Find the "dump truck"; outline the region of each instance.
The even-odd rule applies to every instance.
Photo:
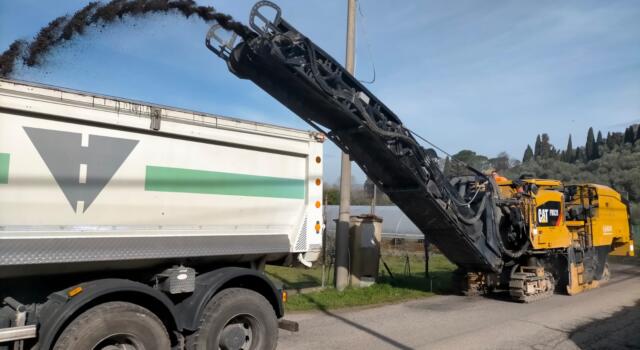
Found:
[[[557,289],[572,295],[596,287],[609,277],[607,255],[634,255],[634,246],[631,236],[629,205],[619,193],[609,187],[597,184],[564,184],[559,181],[525,177],[515,180],[497,179],[468,166],[463,176],[449,177],[444,174],[435,148],[424,147],[418,140],[429,141],[404,126],[400,118],[331,56],[284,19],[278,6],[268,1],[260,1],[251,10],[248,29],[230,34],[222,23],[213,25],[205,39],[206,46],[227,63],[230,72],[239,78],[251,81],[330,139],[354,160],[374,184],[384,192],[449,260],[458,266],[453,285],[464,294],[480,294],[506,289],[515,301],[530,302],[549,297]]]
[[[528,303],[551,295],[557,289],[573,294],[596,287],[608,278],[607,255],[633,255],[628,205],[616,190],[597,184],[567,185],[555,180],[527,178],[497,181],[469,166],[467,175],[449,178],[442,172],[436,150],[422,146],[417,135],[337,61],[282,18],[279,6],[262,0],[252,8],[248,26],[230,25],[228,19],[211,27],[205,38],[206,46],[225,61],[233,75],[253,82],[312,126],[316,132],[303,132],[119,99],[0,79],[0,292],[4,302],[0,315],[0,342],[16,341],[15,348],[36,345],[41,349],[276,349],[277,326],[295,328],[282,318],[282,294],[260,271],[264,263],[295,259],[307,265],[318,257],[321,239],[321,142],[325,135],[352,158],[368,176],[457,268],[454,285],[467,295],[506,289],[515,300]]]
[[[313,263],[320,255],[323,224],[322,193],[323,137],[320,133],[293,129],[38,84],[2,79],[0,83],[0,301],[0,349],[55,349],[168,349],[172,348],[209,349],[214,340],[223,349],[274,349],[279,327],[296,327],[283,319],[283,291],[262,272],[265,264]]]

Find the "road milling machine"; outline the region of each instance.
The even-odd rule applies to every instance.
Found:
[[[608,187],[594,184],[564,185],[561,181],[527,178],[512,181],[495,179],[469,167],[469,176],[447,178],[440,168],[436,151],[421,146],[416,137],[392,111],[333,58],[281,17],[280,7],[268,1],[259,1],[251,11],[248,31],[239,34],[227,32],[219,25],[214,25],[207,35],[206,46],[226,61],[230,71],[238,77],[252,81],[316,129],[324,133],[356,162],[366,174],[413,222],[447,258],[458,266],[454,285],[465,294],[485,293],[497,290],[508,290],[514,301],[529,302],[550,296],[556,290],[574,294],[596,287],[609,278],[607,255],[634,255],[629,220],[629,207],[620,194]]]

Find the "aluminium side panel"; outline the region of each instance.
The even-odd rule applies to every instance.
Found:
[[[315,178],[321,176],[321,166],[314,161],[322,152],[321,146],[310,133],[214,116],[198,115],[160,107],[161,130],[150,130],[149,106],[95,96],[74,94],[47,88],[24,89],[24,85],[12,86],[4,80],[0,86],[0,265],[48,264],[124,260],[245,255],[249,254],[266,255],[305,251],[318,242],[313,226],[305,223],[319,220],[322,211],[313,204],[321,198],[321,187],[314,184]],[[300,245],[300,235],[310,238]]]

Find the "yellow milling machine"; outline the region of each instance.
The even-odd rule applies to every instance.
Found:
[[[634,249],[629,218],[629,205],[618,192],[606,186],[594,184],[582,184],[565,186],[558,180],[528,179],[512,181],[500,178],[497,182],[500,188],[501,195],[506,198],[518,199],[528,230],[532,251],[541,255],[538,260],[542,262],[546,270],[555,271],[554,276],[562,278],[558,282],[566,286],[566,291],[570,296],[595,287],[609,279],[607,255],[626,256],[634,256]]]

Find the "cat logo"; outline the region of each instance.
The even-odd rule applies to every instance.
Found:
[[[553,207],[555,203],[549,203],[544,205],[547,207],[542,207],[537,209],[537,214],[538,224],[545,226],[555,226],[558,221],[560,214],[560,210],[556,208],[549,208],[549,206]]]
[[[538,209],[538,222],[542,224],[544,224],[548,223],[549,211],[549,209]]]

